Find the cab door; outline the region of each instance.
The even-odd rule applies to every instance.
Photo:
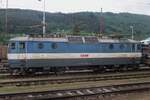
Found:
[[[27,45],[26,47],[27,43],[24,41],[20,41],[18,44],[18,50],[19,58],[17,59],[20,59],[20,66],[24,68],[27,67]]]

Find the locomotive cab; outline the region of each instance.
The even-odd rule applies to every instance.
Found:
[[[15,42],[11,41],[10,40],[9,47],[9,52],[7,53],[25,53],[26,49],[26,42],[18,42],[20,41],[17,42],[13,41]]]

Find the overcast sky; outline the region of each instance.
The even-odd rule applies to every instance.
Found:
[[[51,12],[62,12],[66,13],[71,12],[90,11],[99,12],[101,7],[102,9],[103,7],[103,11],[106,12],[114,12],[116,13],[121,12],[125,12],[141,14],[145,14],[150,15],[150,0],[46,0],[46,11]],[[39,0],[8,0],[9,2],[9,8],[16,8],[29,9],[38,10],[42,10],[43,4],[44,3],[37,1]],[[0,8],[4,8],[5,6],[6,0],[0,0]],[[41,0],[43,1],[45,0]]]

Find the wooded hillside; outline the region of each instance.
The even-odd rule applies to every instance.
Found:
[[[100,29],[100,13],[92,12],[81,12],[79,13],[70,13],[66,14],[62,13],[47,13],[46,15],[47,29],[47,33],[54,33],[58,32],[67,33],[79,32],[81,34],[87,34],[94,33],[98,33]],[[107,13],[103,13],[103,17],[104,25],[103,23],[104,34],[109,34],[116,33],[123,34],[127,35],[132,33],[131,32],[130,26],[133,25],[134,27],[134,31],[136,35],[135,35],[137,39],[142,39],[147,37],[150,36],[150,16],[145,15],[141,15],[125,13],[121,13],[117,14],[108,12]],[[9,9],[8,12],[8,33],[14,34],[19,33],[19,34],[26,33],[42,33],[42,29],[40,25],[41,25],[42,17],[42,12],[29,10],[11,9]],[[0,11],[0,33],[6,32],[5,31],[5,11],[6,10],[2,9]]]

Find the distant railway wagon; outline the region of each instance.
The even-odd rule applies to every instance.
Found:
[[[142,48],[140,43],[132,40],[122,39],[118,39],[98,38],[94,36],[65,36],[67,37],[57,38],[51,38],[45,37],[41,38],[29,37],[19,37],[13,38],[9,41],[8,56],[8,61],[10,65],[10,69],[14,71],[34,72],[35,71],[58,71],[65,70],[71,68],[90,68],[95,69],[112,68],[115,66],[123,67],[127,66],[136,65],[141,63],[142,51],[141,53]]]
[[[150,66],[150,45],[149,44],[147,45],[142,45],[142,62],[146,65]]]
[[[7,60],[7,45],[0,45],[0,62],[4,60]]]

